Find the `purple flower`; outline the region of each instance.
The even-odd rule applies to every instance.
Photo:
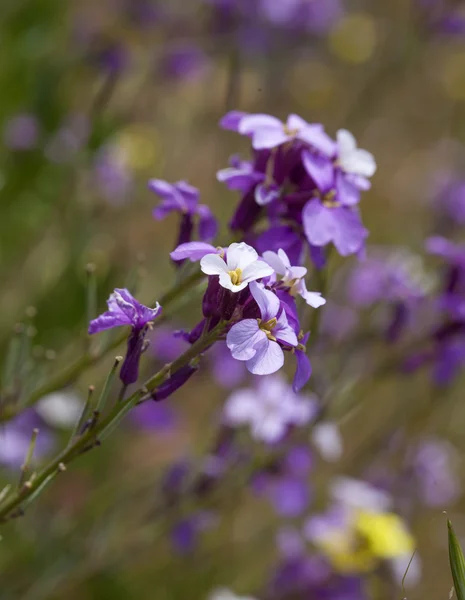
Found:
[[[307,273],[307,268],[299,266],[291,266],[290,260],[283,249],[279,249],[277,253],[270,251],[263,252],[263,258],[274,270],[276,274],[282,276],[281,284],[288,289],[289,293],[293,296],[299,295],[304,299],[306,303],[314,308],[318,308],[326,303],[326,301],[319,292],[311,292],[307,290],[304,278]]]
[[[234,358],[245,362],[247,368],[252,374],[263,375],[274,373],[284,365],[284,355],[281,344],[288,348],[298,346],[297,335],[289,325],[286,315],[277,296],[272,292],[253,282],[249,285],[252,295],[259,307],[261,315],[261,319],[245,319],[234,325],[227,334],[226,342]]]
[[[94,174],[96,185],[107,202],[116,205],[120,205],[128,200],[133,178],[128,166],[126,157],[119,147],[114,144],[107,144],[99,150],[95,159],[94,170]],[[54,152],[54,147],[49,147],[49,156],[54,160],[62,160],[63,154],[59,152]]]
[[[169,213],[176,212],[181,214],[181,222],[178,240],[178,245],[190,241],[194,227],[194,219],[198,217],[199,221],[198,229],[201,240],[206,241],[210,241],[216,236],[217,230],[217,223],[210,210],[206,205],[199,204],[199,191],[194,187],[183,181],[173,184],[157,179],[152,179],[149,183],[149,188],[163,199],[161,203],[153,212],[154,219],[160,220],[164,219]]]
[[[301,426],[312,420],[316,414],[316,402],[313,396],[295,394],[287,382],[279,376],[271,376],[260,379],[256,388],[246,388],[233,392],[226,402],[224,409],[224,420],[228,425],[236,427],[243,425],[250,425],[251,434],[255,439],[269,443],[277,442],[281,440],[291,425]]]
[[[292,477],[283,477],[272,483],[267,493],[271,501],[277,514],[290,518],[297,517],[303,514],[310,502],[310,495],[307,483],[300,479]]]
[[[142,305],[125,289],[115,289],[107,302],[109,310],[89,323],[89,334],[93,334],[119,326],[130,326],[132,330],[128,342],[126,356],[120,371],[120,378],[124,384],[128,385],[137,381],[139,361],[142,352],[145,335],[150,323],[161,313],[161,306],[157,303],[154,309]]]
[[[16,470],[24,463],[30,444],[34,428],[39,428],[39,432],[36,443],[33,459],[34,462],[47,454],[50,450],[53,444],[53,439],[50,433],[51,432],[42,426],[42,422],[36,413],[32,409],[28,409],[4,425],[0,430],[0,464],[10,469]]]
[[[274,272],[270,266],[259,258],[257,252],[250,246],[242,242],[231,244],[226,251],[226,255],[225,260],[217,254],[207,254],[200,260],[201,270],[206,274],[212,276],[219,276],[219,285],[226,289],[236,293],[246,288],[249,283],[270,275]]]
[[[335,149],[335,143],[324,131],[322,125],[316,124],[309,124],[297,115],[290,114],[285,124],[275,117],[264,114],[250,114],[241,118],[238,125],[238,129],[239,133],[252,136],[252,145],[255,150],[268,149],[274,148],[280,145],[297,139],[309,145],[316,150],[323,153],[328,156],[333,156]]]
[[[185,81],[194,81],[200,79],[207,73],[208,67],[208,58],[200,48],[192,44],[178,44],[168,48],[165,52],[161,60],[161,74],[170,79],[179,79]]]
[[[187,242],[182,244],[181,244],[170,253],[171,260],[178,261],[188,259],[192,262],[196,262],[208,254],[213,254],[221,252],[221,250],[205,242]]]
[[[176,422],[176,416],[172,407],[167,403],[159,403],[145,402],[131,410],[130,415],[132,422],[140,429],[149,431],[166,432],[171,432],[175,428]]]
[[[216,342],[209,355],[210,361],[210,367],[212,375],[218,385],[224,388],[233,388],[240,384],[246,375],[246,369],[243,363],[234,359],[225,342]]]
[[[265,173],[255,170],[255,166],[253,162],[249,161],[242,161],[237,155],[230,158],[230,167],[217,172],[217,180],[227,185],[228,189],[241,191],[242,193],[246,193],[260,183],[264,181],[265,177]]]

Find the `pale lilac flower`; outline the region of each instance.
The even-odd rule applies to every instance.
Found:
[[[338,156],[337,163],[345,173],[351,174],[365,178],[371,178],[375,173],[377,168],[375,158],[370,152],[358,148],[355,137],[348,130],[342,129],[337,132],[337,148]]]
[[[286,253],[283,249],[279,249],[277,253],[270,251],[263,252],[263,258],[274,270],[276,274],[282,277],[281,282],[285,287],[289,288],[289,293],[293,296],[299,295],[304,299],[306,303],[314,308],[318,308],[326,303],[326,301],[319,292],[312,292],[307,290],[304,278],[307,273],[307,268],[300,266],[292,266]]]
[[[337,462],[342,457],[343,451],[343,444],[341,435],[339,429],[336,424],[329,422],[322,422],[315,425],[312,429],[311,439],[314,445],[324,460],[331,462]]]
[[[4,142],[11,150],[29,150],[34,148],[37,144],[39,136],[39,124],[37,118],[31,114],[25,113],[23,114],[18,114],[10,118],[6,123],[3,134]]]
[[[11,469],[18,469],[24,462],[30,445],[33,429],[38,427],[39,433],[36,442],[33,459],[34,463],[48,453],[52,447],[54,442],[49,430],[43,427],[43,423],[34,410],[28,409],[6,423],[0,429],[0,466],[4,466]]]
[[[274,271],[269,265],[259,258],[257,252],[250,246],[242,242],[231,244],[226,251],[226,260],[217,254],[208,254],[203,257],[200,262],[202,272],[211,276],[219,276],[219,282],[222,287],[234,292],[238,292],[244,289],[249,283],[271,275]]]
[[[251,430],[251,434],[255,439],[269,443],[279,442],[285,434],[291,425],[303,426],[315,417],[317,408],[315,398],[310,395],[299,395],[294,393],[286,381],[279,376],[270,376],[260,380],[256,389],[252,388],[241,389],[233,392],[226,402],[224,409],[224,419],[227,424],[234,426],[248,425]]]
[[[297,139],[308,144],[316,150],[323,153],[328,156],[333,155],[335,150],[335,143],[324,131],[323,126],[319,124],[310,124],[297,115],[293,114],[289,115],[286,124],[275,117],[264,114],[250,114],[241,118],[238,124],[238,129],[239,133],[252,136],[252,145],[255,150],[270,149],[291,141]]]
[[[261,319],[245,319],[235,324],[228,332],[226,342],[234,359],[245,361],[247,369],[252,373],[258,375],[265,375],[273,373],[280,369],[284,363],[284,354],[280,344],[290,347],[297,347],[298,343],[297,337],[294,331],[289,325],[286,315],[277,296],[272,292],[263,288],[259,284],[252,282],[249,287],[252,294],[260,309]]]

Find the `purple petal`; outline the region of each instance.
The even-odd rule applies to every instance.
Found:
[[[249,288],[254,299],[257,303],[263,320],[267,321],[273,318],[278,314],[280,306],[279,298],[271,291],[264,289],[264,287],[254,282],[250,282]]]
[[[342,171],[338,171],[336,174],[336,180],[337,198],[338,202],[345,206],[353,206],[359,203],[360,199],[360,190],[346,177]]]
[[[305,206],[303,212],[303,221],[305,233],[310,244],[317,246],[324,246],[332,241],[336,247],[341,256],[346,256],[354,253],[358,251],[363,247],[364,241],[368,234],[367,230],[363,226],[358,215],[347,208],[341,207],[326,207],[317,200],[311,200]]]
[[[294,392],[297,393],[302,389],[309,379],[311,375],[312,371],[310,360],[306,354],[306,353],[300,350],[295,350],[296,364],[296,370],[293,381],[292,386]]]
[[[334,167],[332,162],[325,157],[317,155],[308,151],[304,151],[302,154],[302,162],[305,169],[308,174],[313,180],[318,189],[324,194],[331,190],[333,188],[334,180]]]
[[[264,206],[270,203],[279,198],[280,192],[280,188],[275,184],[267,185],[269,184],[260,184],[255,188],[255,192],[254,194],[256,203],[260,206]]]
[[[238,132],[240,123],[243,118],[248,115],[248,113],[241,111],[234,110],[229,112],[221,118],[219,124],[221,128]]]
[[[310,500],[308,488],[305,482],[295,478],[287,477],[271,485],[270,498],[277,513],[282,516],[287,517],[299,517],[307,508]]]
[[[151,179],[148,184],[149,189],[158,195],[162,198],[172,200],[175,194],[174,186],[166,181],[157,179]]]
[[[327,134],[326,134],[322,128],[316,125],[309,125],[306,127],[301,129],[297,135],[297,138],[307,143],[317,150],[325,154],[329,157],[334,156],[337,146],[334,140]]]
[[[291,328],[288,323],[285,311],[282,311],[281,315],[280,315],[276,326],[273,330],[273,334],[279,341],[292,346],[297,346],[298,342],[297,337],[295,333]]]
[[[255,346],[256,354],[246,362],[246,366],[249,371],[250,372],[257,375],[266,375],[271,374],[279,370],[284,365],[284,354],[278,343],[269,340],[264,333],[264,339]]]
[[[123,319],[120,315],[116,315],[110,312],[108,312],[101,315],[95,319],[91,321],[89,325],[88,332],[90,335],[109,329],[119,326],[127,325],[131,325],[130,319]]]
[[[200,261],[203,256],[210,254],[215,254],[218,250],[213,246],[205,242],[190,242],[179,245],[176,249],[170,253],[170,257],[175,261],[188,259],[192,262]]]
[[[259,329],[258,322],[254,319],[246,319],[234,325],[227,334],[226,343],[231,352],[233,357],[238,360],[246,361],[253,357],[257,352],[255,345],[264,340],[268,341],[265,332]]]
[[[197,208],[197,212],[200,218],[199,223],[199,235],[202,240],[210,240],[214,239],[217,233],[218,227],[217,220],[213,215],[210,209],[205,205],[199,205]]]
[[[154,208],[152,212],[152,216],[157,220],[162,220],[171,213],[179,210],[179,204],[173,200],[169,199],[164,201],[158,206]]]

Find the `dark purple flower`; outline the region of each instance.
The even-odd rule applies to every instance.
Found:
[[[109,310],[89,323],[89,334],[93,334],[119,326],[131,326],[131,333],[128,339],[126,356],[120,371],[120,377],[124,384],[128,385],[137,381],[139,361],[142,352],[145,335],[150,323],[161,313],[161,306],[157,303],[154,309],[142,305],[125,289],[115,289],[107,302]]]
[[[309,505],[310,499],[310,495],[307,483],[300,479],[293,477],[282,477],[271,483],[269,488],[267,494],[275,509],[278,514],[284,517],[296,517],[302,515]]]
[[[194,81],[200,79],[206,74],[209,65],[208,58],[198,46],[191,44],[180,43],[164,49],[164,54],[161,59],[161,74],[169,79],[178,79],[184,81]]]
[[[176,416],[172,407],[169,403],[153,403],[147,401],[131,410],[130,415],[132,422],[139,428],[143,430],[161,432],[172,432],[176,425]]]
[[[216,236],[217,230],[217,224],[216,220],[207,206],[199,204],[199,191],[194,187],[183,181],[172,184],[161,180],[153,179],[149,181],[149,188],[163,199],[161,203],[153,212],[154,219],[160,220],[164,219],[169,213],[175,212],[181,214],[181,221],[177,245],[191,241],[194,227],[194,220],[198,218],[198,227],[199,235],[202,241],[210,241]]]

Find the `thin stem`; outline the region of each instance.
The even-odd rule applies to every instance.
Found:
[[[98,363],[113,350],[127,339],[127,332],[125,329],[99,351],[87,352],[70,364],[66,366],[60,371],[53,375],[31,392],[25,403],[6,407],[0,414],[0,423],[11,419],[27,407],[34,405],[40,398],[50,393],[63,388],[77,380],[82,373],[88,368]],[[167,320],[169,313],[166,309],[191,288],[198,284],[204,276],[202,272],[200,271],[194,273],[172,288],[160,298],[160,303],[164,310],[155,323],[156,326]]]
[[[40,472],[36,476],[33,480],[29,480],[23,487],[0,504],[0,523],[17,514],[22,514],[21,506],[31,497],[37,495],[38,490],[50,482],[55,475],[64,470],[69,463],[87,450],[98,444],[98,435],[108,429],[124,415],[138,400],[141,396],[156,389],[164,380],[204,352],[210,345],[214,343],[224,328],[224,323],[220,322],[211,332],[201,338],[172,363],[166,365],[150,378],[133,394],[127,399],[115,405],[106,417],[96,422],[94,427],[89,429],[66,448]]]

